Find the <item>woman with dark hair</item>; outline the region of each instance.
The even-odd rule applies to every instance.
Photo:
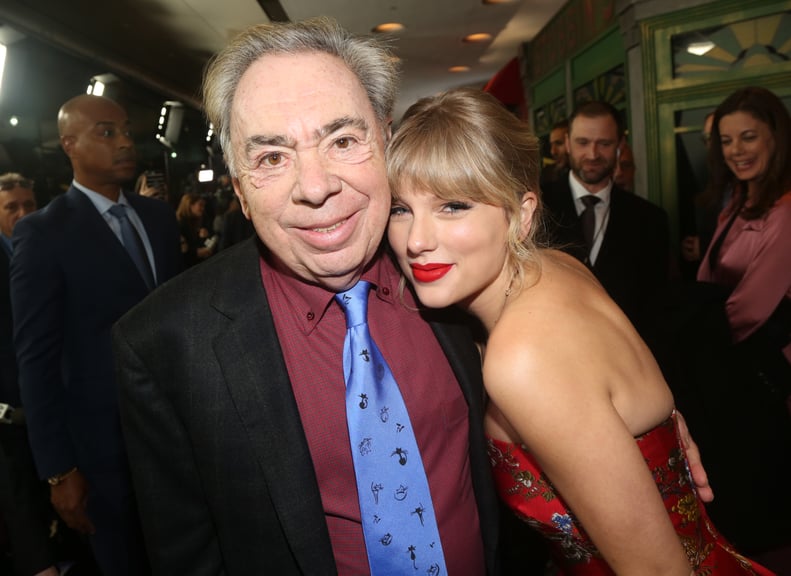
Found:
[[[791,490],[791,418],[789,414],[791,387],[791,156],[791,119],[784,103],[771,91],[758,87],[746,87],[733,92],[715,110],[709,158],[710,180],[708,194],[713,198],[729,189],[732,196],[721,213],[713,238],[697,272],[698,286],[712,293],[718,309],[720,350],[705,370],[698,370],[699,385],[719,389],[716,404],[709,404],[699,434],[692,415],[688,413],[691,426],[698,436],[718,498],[711,507],[712,515],[722,528],[744,551],[759,555],[770,550],[778,560],[763,560],[768,566],[791,573]],[[750,476],[742,477],[734,471],[736,461]]]

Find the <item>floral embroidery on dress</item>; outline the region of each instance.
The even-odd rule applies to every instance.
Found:
[[[605,576],[613,573],[580,524],[525,446],[488,438],[488,452],[491,466],[500,497],[518,517],[542,535],[550,542],[556,562],[565,576]],[[717,531],[707,516],[704,505],[697,496],[685,456],[677,435],[675,418],[671,417],[655,428],[635,439],[651,472],[692,567],[696,576],[739,576],[747,574],[770,576],[771,572],[739,555]]]
[[[543,501],[542,506],[548,506],[554,510],[549,523],[540,522],[517,511],[517,516],[557,546],[566,562],[586,563],[594,555],[598,554],[595,547],[586,536],[582,537],[578,528],[579,524],[574,517],[572,512],[566,508],[564,504],[556,499],[556,493],[551,483],[542,472],[537,475],[532,471],[520,465],[519,456],[528,452],[524,445],[518,447],[505,443],[499,443],[489,438],[488,447],[490,463],[494,469],[503,471],[503,476],[508,478],[508,484],[501,483],[498,487],[507,497],[515,497],[525,502],[536,500]]]

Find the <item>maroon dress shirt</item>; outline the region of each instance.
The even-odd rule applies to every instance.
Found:
[[[428,323],[422,319],[409,295],[399,296],[399,273],[388,257],[379,257],[362,278],[373,284],[369,300],[369,325],[373,337],[389,365],[401,390],[416,434],[436,510],[449,575],[471,576],[485,574],[485,563],[477,509],[470,471],[468,433],[468,407],[450,366]],[[345,414],[345,386],[342,364],[342,352],[346,329],[344,313],[329,291],[303,282],[278,271],[262,258],[261,273],[315,469],[339,575],[369,574]]]

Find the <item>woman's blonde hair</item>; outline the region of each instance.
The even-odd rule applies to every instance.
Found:
[[[511,113],[493,96],[477,89],[459,88],[419,100],[408,109],[387,150],[388,179],[393,199],[398,200],[400,192],[408,188],[428,191],[447,201],[465,199],[503,208],[509,224],[508,241],[508,261],[514,272],[516,285],[523,283],[525,264],[537,264],[535,253],[541,225],[539,180],[540,174],[539,142],[527,125]],[[521,219],[522,196],[528,191],[536,193],[539,202],[529,230],[525,235]]]

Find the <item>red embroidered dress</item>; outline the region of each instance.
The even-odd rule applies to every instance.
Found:
[[[525,447],[489,438],[488,448],[494,476],[500,497],[514,513],[550,541],[555,561],[565,576],[593,576],[614,574],[581,526]],[[661,493],[667,510],[685,549],[690,562],[698,576],[756,574],[769,576],[773,573],[738,554],[718,532],[707,516],[703,503],[696,495],[675,425],[675,418],[671,416],[665,422],[636,439]]]

